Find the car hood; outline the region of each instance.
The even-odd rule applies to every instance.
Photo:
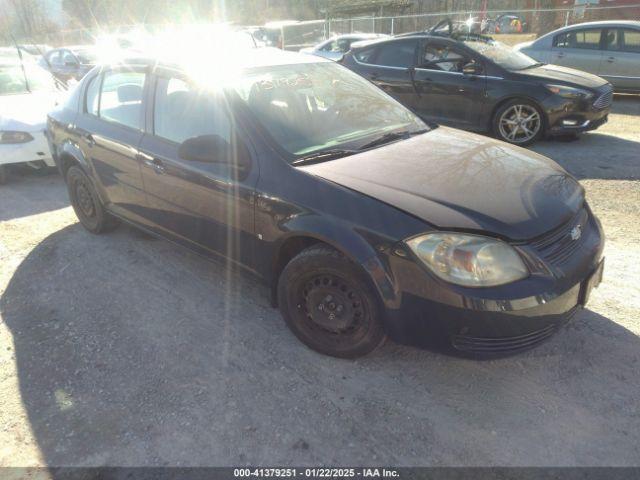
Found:
[[[593,88],[597,88],[609,83],[600,77],[586,72],[551,64],[546,64],[541,66],[514,72],[514,73],[536,80],[541,80],[547,82],[557,82],[568,83],[582,87]]]
[[[584,200],[584,191],[577,181],[553,161],[530,151],[485,137],[444,127],[440,127],[430,132],[361,153],[313,165],[298,167],[302,170],[382,201],[417,217],[439,228],[483,232],[513,240],[527,240],[538,236],[569,220],[580,208]]]
[[[522,49],[530,47],[533,43],[533,41],[529,41],[525,42],[522,42],[517,44],[513,46],[513,49],[519,51]]]
[[[0,96],[0,130],[19,131],[25,131],[30,132],[44,129],[46,121],[46,115],[55,105],[56,100],[60,96],[55,92],[35,92],[23,94]]]

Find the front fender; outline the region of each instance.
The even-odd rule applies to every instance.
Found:
[[[400,303],[400,296],[385,254],[392,247],[392,242],[372,232],[359,230],[349,223],[336,218],[330,218],[309,212],[294,216],[278,224],[281,232],[273,244],[270,268],[274,286],[277,282],[277,265],[283,246],[293,239],[312,239],[329,245],[339,251],[360,267],[369,279],[386,308],[397,308]]]

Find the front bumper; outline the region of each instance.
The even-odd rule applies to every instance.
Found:
[[[533,269],[530,277],[512,284],[489,288],[473,289],[456,286],[437,280],[421,265],[408,258],[402,259],[389,257],[402,298],[399,308],[386,308],[386,328],[389,336],[399,343],[435,349],[467,356],[479,357],[508,355],[528,349],[547,339],[578,312],[588,300],[589,292],[597,286],[602,275],[603,234],[598,220],[589,212],[590,217],[579,246],[567,257],[553,256],[553,264],[543,259],[534,259],[539,265],[539,271]],[[525,256],[532,252],[529,245],[518,247]],[[576,214],[576,219],[582,222],[585,217]],[[564,231],[560,229],[552,235],[556,237]]]
[[[4,144],[0,145],[0,165],[30,162],[35,161],[41,161],[50,168],[55,166],[44,131],[34,131],[29,133],[33,136],[33,140],[24,143],[16,144]]]
[[[557,95],[552,95],[547,98],[544,103],[547,120],[547,134],[553,136],[579,133],[596,129],[608,121],[608,116],[610,112],[610,101],[604,102],[596,103],[601,97],[609,95],[608,91],[597,92],[590,100],[578,99],[567,99]]]

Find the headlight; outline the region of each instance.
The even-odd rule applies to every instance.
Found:
[[[561,96],[565,98],[570,98],[574,99],[581,98],[589,98],[594,95],[589,91],[577,88],[560,85],[547,84],[545,86],[549,91],[553,93]]]
[[[0,131],[0,144],[15,144],[26,143],[34,139],[31,134],[27,132],[5,131]]]
[[[432,233],[409,239],[405,242],[424,264],[437,276],[445,281],[468,287],[486,287],[506,284],[527,277],[529,273],[518,253],[509,245],[502,241],[482,236],[452,233]]]

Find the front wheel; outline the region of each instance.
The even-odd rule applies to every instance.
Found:
[[[497,110],[494,116],[493,123],[493,129],[496,136],[503,141],[521,146],[529,145],[538,140],[542,135],[544,131],[544,119],[543,114],[539,107],[527,100],[521,99],[516,99],[506,103]]]
[[[381,310],[378,299],[361,271],[356,265],[334,249],[323,245],[316,245],[305,250],[290,261],[281,274],[278,284],[278,299],[281,312],[287,325],[298,338],[309,347],[323,354],[344,358],[354,358],[362,356],[372,351],[384,341],[385,334],[381,319]]]

